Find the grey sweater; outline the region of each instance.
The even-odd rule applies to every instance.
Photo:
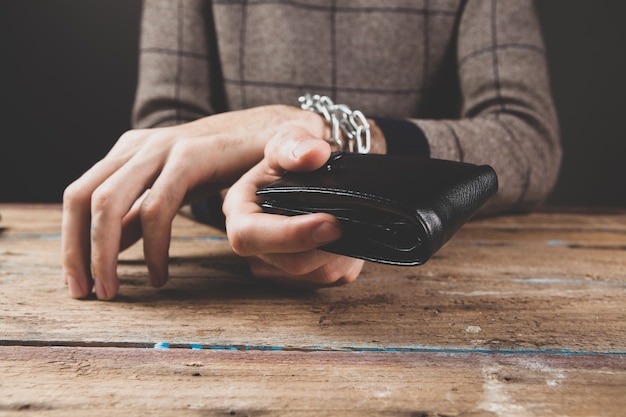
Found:
[[[138,128],[165,126],[189,121],[215,113],[277,103],[297,105],[297,96],[307,92],[325,95],[379,120],[387,139],[389,153],[427,153],[430,157],[493,165],[499,177],[500,189],[486,211],[527,210],[543,202],[557,181],[561,157],[558,120],[551,95],[544,44],[532,0],[328,0],[145,0],[143,9],[139,78],[132,123]]]

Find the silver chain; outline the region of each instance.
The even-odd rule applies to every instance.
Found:
[[[341,104],[335,104],[328,96],[312,95],[308,93],[298,98],[298,100],[302,109],[312,111],[320,115],[331,124],[331,136],[327,141],[333,146],[339,150],[367,154],[371,147],[370,126],[366,118],[362,112],[358,110],[351,110],[348,106]]]

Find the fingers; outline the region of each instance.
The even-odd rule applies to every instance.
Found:
[[[171,148],[164,159],[159,154],[153,155],[149,152],[140,152],[106,180],[94,193],[94,202],[105,194],[107,201],[106,206],[101,208],[92,202],[92,254],[91,259],[97,295],[102,299],[109,299],[117,293],[118,280],[116,274],[118,253],[120,248],[133,233],[139,231],[143,234],[144,255],[152,286],[161,287],[167,282],[168,276],[169,247],[171,236],[171,224],[188,193],[197,186],[199,181],[212,178],[215,174],[214,167],[220,164],[210,164],[211,143],[199,138],[197,139],[180,139]],[[131,228],[122,240],[121,218],[128,218],[127,225]],[[133,210],[130,206],[134,201],[137,213],[135,219],[129,215]],[[94,236],[98,229],[107,230],[107,236]],[[106,190],[120,190],[114,196],[108,194]],[[137,196],[143,192],[145,196],[137,202]]]
[[[265,158],[244,175],[246,179],[235,192],[228,212],[232,214],[231,228],[242,253],[278,253],[307,251],[340,237],[340,229],[335,217],[322,214],[290,220],[283,218],[277,223],[278,216],[265,217],[255,202],[256,188],[276,178],[286,170],[303,171],[315,169],[323,165],[330,155],[330,146],[307,131],[294,125],[281,130],[274,136],[276,123],[271,123],[260,133],[249,128],[241,129],[240,117],[235,115],[225,131],[219,129],[219,119],[206,120],[202,126],[194,124],[177,130],[157,129],[149,131],[132,131],[122,136],[106,157],[66,189],[64,200],[62,234],[63,275],[73,298],[84,298],[94,290],[99,299],[112,299],[118,293],[117,260],[120,251],[144,236],[144,252],[151,282],[156,286],[162,286],[168,278],[167,268],[172,219],[184,201],[199,192],[205,195],[213,187],[217,190],[228,186],[260,159],[260,144],[273,137],[265,148]],[[260,136],[261,140],[246,142],[249,135]],[[260,118],[257,122],[268,124],[267,120]],[[184,134],[192,134],[192,139],[185,139]],[[209,134],[214,128],[219,134]],[[230,130],[237,127],[235,136]],[[310,120],[320,122],[316,116]],[[299,115],[309,115],[298,110]],[[250,214],[262,216],[258,219]]]
[[[297,256],[284,254],[249,258],[248,260],[252,274],[257,278],[288,285],[294,285],[298,287],[305,287],[312,288],[342,285],[352,282],[357,278],[363,267],[364,261],[315,250],[307,253],[298,254]]]
[[[293,125],[284,128],[273,138],[268,143],[265,149],[265,158],[266,168],[270,174],[280,175],[285,171],[310,171],[321,167],[328,159],[330,155],[331,149],[330,145],[325,141],[314,136],[305,129],[299,126]]]
[[[235,253],[241,256],[252,256],[270,253],[297,253],[313,249],[336,240],[341,237],[341,229],[337,219],[331,215],[322,213],[290,217],[261,213],[231,213],[227,218],[227,232],[230,243]]]
[[[286,170],[312,170],[320,167],[327,161],[330,154],[330,145],[322,140],[313,138],[306,130],[294,126],[283,130],[272,139],[267,145],[264,159],[245,174],[232,186],[227,195],[223,207],[226,216],[228,237],[234,251],[241,256],[252,256],[265,253],[295,253],[310,250],[335,240],[342,236],[338,220],[334,216],[323,213],[291,217],[264,214],[257,203],[256,190],[279,177]]]
[[[72,297],[81,298],[91,293],[92,282],[98,299],[111,300],[118,293],[117,259],[120,251],[144,236],[144,253],[151,284],[160,288],[167,280],[168,255],[172,221],[186,197],[221,187],[222,183],[231,173],[218,163],[210,164],[218,142],[213,138],[178,138],[174,144],[152,143],[139,149],[133,149],[134,155],[126,159],[118,157],[125,152],[112,150],[106,158],[89,171],[68,189],[66,201],[66,226],[64,232],[64,273]],[[211,186],[206,183],[215,177],[219,177]],[[223,156],[226,161],[232,160],[233,156]],[[222,170],[217,174],[215,166]],[[159,141],[158,137],[148,139]]]
[[[89,237],[90,215],[89,197],[84,195],[78,187],[74,185],[65,190],[64,197],[62,224],[62,272],[63,278],[68,287],[71,296],[75,298],[83,298],[90,294],[93,284],[89,269],[90,249]]]
[[[256,190],[277,178],[286,171],[304,171],[317,169],[325,163],[330,155],[330,147],[325,141],[313,138],[308,132],[295,127],[283,131],[268,143],[263,160],[244,175],[232,186],[227,195],[223,206],[227,221],[227,234],[233,250],[239,255],[249,258],[252,273],[257,277],[281,282],[286,279],[294,283],[320,285],[335,285],[339,283],[346,283],[356,279],[363,265],[363,261],[324,252],[314,249],[341,238],[340,222],[331,214],[319,213],[290,217],[263,213],[257,203]]]
[[[140,152],[107,178],[92,194],[91,207],[91,270],[97,297],[106,300],[111,299],[117,294],[119,287],[119,281],[117,275],[117,260],[122,240],[122,221],[140,195],[151,186],[155,173],[159,171],[163,162],[158,158]],[[143,202],[150,197],[148,193]]]
[[[202,152],[203,147],[201,141],[181,141],[172,151],[159,176],[140,206],[139,214],[144,241],[144,255],[149,274],[150,281],[154,287],[161,287],[168,281],[169,248],[171,237],[171,224],[179,209],[182,205],[186,195],[195,185],[194,171],[198,171],[197,166],[208,165],[209,156]]]
[[[120,243],[120,252],[125,250],[138,241],[142,236],[141,220],[139,216],[139,211],[143,202],[149,191],[147,189],[142,196],[134,202],[132,207],[122,220],[122,235]]]
[[[97,163],[80,178],[67,187],[63,196],[62,237],[62,273],[64,280],[67,284],[71,296],[75,298],[83,298],[91,294],[93,283],[90,268],[90,254],[91,201],[94,190],[109,176],[130,159],[132,152],[136,147],[137,132],[130,132],[121,137],[119,141],[106,158]]]
[[[136,135],[121,138],[106,158],[99,162],[79,179],[69,186],[64,194],[63,232],[63,273],[71,295],[76,298],[83,298],[90,294],[93,286],[99,299],[111,299],[117,294],[119,285],[117,274],[117,258],[121,244],[126,245],[137,238],[140,227],[134,214],[129,215],[130,209],[144,191],[148,188],[160,170],[164,160],[162,153],[152,147],[144,147],[138,150]],[[126,233],[122,240],[122,230],[123,220],[130,229],[130,233]]]
[[[231,213],[247,213],[260,212],[256,202],[256,190],[272,181],[277,179],[286,171],[311,171],[320,167],[329,159],[331,150],[330,145],[325,141],[314,137],[306,130],[297,126],[289,126],[282,130],[270,140],[265,149],[265,155],[264,159],[247,171],[232,187],[225,199],[223,211]]]

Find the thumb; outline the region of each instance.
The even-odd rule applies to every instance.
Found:
[[[274,171],[281,174],[285,171],[311,171],[321,167],[330,158],[331,148],[329,143],[322,139],[315,136],[307,130],[299,126],[288,126],[275,135],[268,143],[265,149],[265,158],[269,168]]]

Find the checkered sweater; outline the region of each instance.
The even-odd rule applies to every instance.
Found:
[[[410,121],[414,128],[408,138],[384,128],[390,153],[405,153],[425,147],[416,145],[423,142],[431,157],[492,165],[498,174],[500,189],[487,211],[526,210],[543,202],[557,181],[561,155],[558,121],[550,91],[545,49],[532,0],[330,0],[144,0],[140,49],[140,71],[133,118],[135,128],[165,126],[189,121],[215,113],[277,103],[297,105],[297,96],[307,92],[331,96],[333,100],[390,122],[382,124],[393,127],[396,120]]]

